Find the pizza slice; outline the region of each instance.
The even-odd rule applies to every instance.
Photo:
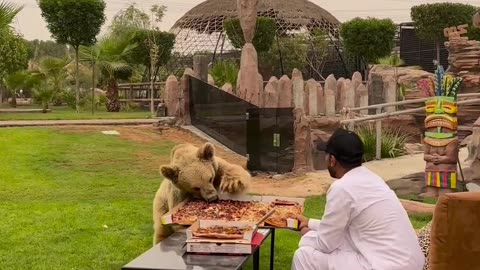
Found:
[[[265,221],[265,223],[280,228],[287,227],[287,219],[296,219],[298,215],[302,214],[302,209],[301,205],[297,203],[289,204],[277,204],[274,202],[272,202],[272,206],[275,210],[275,211],[272,216]]]
[[[256,203],[252,203],[249,207],[245,209],[244,213],[241,217],[241,221],[259,222],[257,221],[259,221],[272,210],[272,207],[268,204],[257,202]]]

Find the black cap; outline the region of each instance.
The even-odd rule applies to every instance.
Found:
[[[348,164],[352,164],[361,163],[363,158],[363,143],[359,136],[354,132],[339,128],[332,135],[329,140],[325,143],[321,143],[316,146],[319,151],[324,151],[329,154],[334,156],[338,160]]]

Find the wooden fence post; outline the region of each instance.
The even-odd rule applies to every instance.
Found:
[[[379,160],[381,159],[381,153],[382,131],[382,119],[377,119],[376,122],[376,159]],[[381,108],[377,108],[377,110],[376,114],[381,114],[382,112],[382,108],[380,107]]]

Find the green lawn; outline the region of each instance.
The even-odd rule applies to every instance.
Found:
[[[137,111],[119,112],[115,113],[107,112],[104,107],[99,108],[94,114],[87,110],[83,110],[78,113],[70,107],[63,106],[59,107],[55,107],[51,106],[50,108],[52,111],[48,113],[4,113],[0,112],[0,121],[11,120],[73,120],[96,119],[142,119],[151,118],[151,113],[148,111],[143,111],[135,110]],[[18,106],[18,109],[37,109],[40,107],[30,106]],[[2,109],[6,109],[10,107],[3,106]]]
[[[0,130],[0,233],[0,269],[118,269],[151,247],[152,235],[151,207],[153,197],[161,181],[158,171],[158,163],[160,159],[166,160],[173,143],[159,139],[153,144],[137,143],[99,133],[93,134],[70,133],[54,128],[9,128]],[[276,269],[290,269],[291,259],[298,243],[299,234],[291,231],[278,231],[276,239]],[[321,218],[325,201],[324,197],[311,197],[306,202],[306,216]],[[431,217],[412,217],[413,224],[418,228],[426,224]],[[269,252],[269,245],[262,250],[262,269],[267,269]]]

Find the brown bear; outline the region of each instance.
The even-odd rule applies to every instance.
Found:
[[[161,222],[161,217],[181,202],[188,198],[199,198],[211,202],[218,200],[218,193],[224,193],[237,194],[246,192],[250,184],[251,174],[239,165],[231,164],[215,155],[215,147],[210,143],[206,143],[199,148],[189,144],[181,144],[174,147],[171,152],[170,161],[170,165],[161,165],[160,170],[165,179],[160,186],[153,201],[154,245],[158,243],[178,229],[170,225],[163,225]]]

